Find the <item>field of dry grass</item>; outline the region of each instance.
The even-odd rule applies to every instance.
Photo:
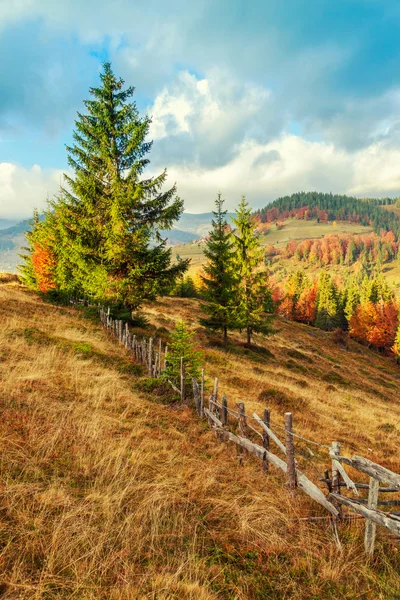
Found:
[[[190,407],[163,404],[155,392],[143,392],[144,373],[94,319],[86,319],[82,311],[47,304],[12,281],[0,283],[0,396],[2,415],[0,426],[0,597],[24,599],[72,598],[81,600],[176,599],[274,599],[369,599],[393,600],[400,596],[399,555],[385,532],[379,532],[377,550],[372,564],[362,554],[363,526],[358,522],[340,527],[343,553],[338,553],[328,521],[312,523],[300,519],[310,514],[325,514],[299,491],[293,498],[285,488],[282,475],[273,469],[265,476],[256,460],[248,457],[240,467],[233,446],[219,443],[205,422],[200,422]],[[357,451],[399,472],[399,397],[400,367],[390,360],[351,343],[348,352],[333,344],[328,334],[293,323],[276,322],[277,333],[267,338],[257,337],[257,351],[233,343],[227,353],[197,323],[198,301],[168,298],[144,308],[151,322],[150,330],[165,335],[176,320],[183,317],[196,331],[196,339],[204,354],[208,377],[218,376],[230,404],[243,399],[248,411],[271,407],[273,423],[281,423],[284,411],[293,410],[296,430],[323,443],[342,440],[344,452]],[[314,458],[318,470],[329,464],[324,449],[317,450]]]

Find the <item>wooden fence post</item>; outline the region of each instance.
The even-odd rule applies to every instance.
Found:
[[[218,400],[218,377],[216,377],[214,383],[214,389],[213,394],[215,402],[219,401]]]
[[[158,378],[158,361],[159,355],[157,351],[155,354],[153,369],[153,376],[154,378]]]
[[[286,450],[287,472],[287,481],[289,490],[294,490],[297,484],[296,481],[296,473],[294,452],[293,429],[293,424],[292,413],[288,412],[285,415],[285,432]]]
[[[149,340],[148,355],[148,371],[149,377],[152,377],[153,373],[153,338],[150,338]]]
[[[220,419],[222,423],[223,427],[224,427],[227,425],[228,421],[228,414],[227,399],[225,395],[224,395],[222,399],[222,404],[221,415]]]
[[[168,349],[168,345],[165,346],[164,359],[164,370],[168,369],[167,368],[167,363]]]
[[[368,556],[372,557],[374,553],[375,542],[376,528],[376,523],[366,518],[365,529],[365,538],[364,543],[365,547],[365,551]],[[379,486],[379,481],[371,476],[369,482],[368,504],[368,508],[377,509],[378,502]]]
[[[204,415],[204,406],[205,382],[205,372],[204,367],[201,372],[201,401],[200,399],[201,402],[200,407],[201,405],[200,416],[203,417]]]
[[[266,451],[269,451],[270,447],[270,440],[268,435],[266,431],[264,429],[263,432],[263,446]],[[264,422],[267,427],[270,428],[270,410],[271,409],[267,408],[264,411]],[[268,461],[266,458],[266,454],[263,459],[263,470],[264,472],[268,471],[269,465]]]
[[[193,393],[195,404],[196,411],[199,416],[200,416],[201,406],[201,398],[199,388],[197,381],[195,377],[193,377],[192,380],[193,389]]]
[[[245,404],[242,402],[238,402],[237,405],[239,416],[239,432],[241,437],[246,437],[247,431],[247,423],[245,409]]]
[[[340,495],[340,474],[337,468],[333,458],[332,463],[332,492]],[[340,442],[334,441],[331,446],[331,453],[336,456],[340,456]],[[333,504],[339,513],[338,519],[341,519],[342,513],[342,506],[339,502],[333,501]]]
[[[159,344],[158,361],[158,363],[157,370],[158,368],[157,377],[160,377],[161,373],[161,369],[162,369],[161,365],[162,347],[162,341],[160,337]]]
[[[185,358],[181,357],[180,362],[180,376],[181,396],[181,402],[184,403],[185,401],[185,370],[184,359]]]

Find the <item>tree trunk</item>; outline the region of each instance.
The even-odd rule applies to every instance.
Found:
[[[227,328],[225,325],[223,328],[223,339],[224,347],[227,348],[228,339],[227,332]]]
[[[247,344],[250,345],[251,343],[251,327],[249,326],[247,326]]]

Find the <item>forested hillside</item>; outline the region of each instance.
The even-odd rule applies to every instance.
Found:
[[[266,207],[255,211],[255,216],[260,218],[263,223],[272,222],[293,217],[300,219],[324,221],[333,221],[338,220],[372,226],[378,234],[382,231],[392,231],[398,238],[400,234],[400,217],[394,213],[383,209],[382,206],[395,204],[397,199],[385,198],[380,199],[370,198],[362,199],[348,196],[316,192],[300,192],[291,195],[279,198]]]

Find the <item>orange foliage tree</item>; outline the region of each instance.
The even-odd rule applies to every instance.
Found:
[[[391,301],[381,301],[376,304],[370,302],[366,302],[357,306],[351,318],[349,326],[350,335],[359,341],[366,343],[377,348],[386,349],[392,348],[395,341],[398,324],[398,308],[395,302]]]
[[[52,289],[56,289],[56,284],[54,280],[54,269],[56,262],[53,252],[49,248],[37,243],[35,243],[32,254],[32,261],[34,273],[37,281],[39,290],[43,292],[47,292]]]

